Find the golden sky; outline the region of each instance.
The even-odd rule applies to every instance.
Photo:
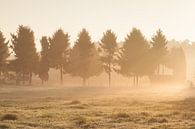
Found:
[[[82,28],[86,28],[90,33],[94,41],[99,40],[106,29],[112,29],[118,36],[118,40],[122,41],[126,35],[134,27],[140,28],[148,40],[158,28],[161,28],[166,35],[167,35],[168,39],[172,39],[183,40],[188,39],[195,42],[195,0],[0,0],[0,30],[3,31],[6,37],[9,38],[10,32],[15,32],[19,24],[21,24],[30,26],[35,32],[36,42],[39,43],[39,40],[42,35],[51,36],[53,32],[57,29],[61,27],[65,32],[69,32],[71,36],[71,41],[75,41],[77,34]]]

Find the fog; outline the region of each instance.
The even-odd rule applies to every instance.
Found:
[[[194,0],[149,0],[145,1],[141,0],[84,0],[80,1],[70,0],[47,1],[29,0],[20,0],[16,1],[6,0],[0,0],[0,14],[2,18],[0,22],[0,129],[115,129],[191,129],[195,129],[195,53],[194,30],[193,25],[195,21],[194,6]]]

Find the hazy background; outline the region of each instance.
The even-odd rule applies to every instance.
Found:
[[[102,35],[103,31],[110,28],[117,33],[119,42],[120,42],[133,27],[137,27],[142,30],[146,37],[149,39],[158,28],[161,28],[167,36],[168,40],[174,38],[180,40],[188,39],[195,42],[195,31],[194,26],[195,20],[194,9],[195,1],[193,0],[0,0],[0,30],[3,31],[6,37],[9,38],[10,32],[15,32],[19,24],[29,25],[33,29],[35,33],[36,43],[38,44],[41,36],[44,35],[50,36],[54,31],[60,27],[71,35],[71,41],[75,41],[78,32],[84,27],[88,29],[93,39],[96,41],[100,39]]]

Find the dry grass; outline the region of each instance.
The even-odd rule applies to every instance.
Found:
[[[169,92],[161,90],[147,88],[143,90],[134,88],[108,88],[86,87],[73,87],[75,88],[68,87],[46,88],[48,87],[0,87],[0,129],[49,129],[95,129],[93,128],[102,129],[129,129],[133,128],[146,129],[163,129],[167,128],[178,129],[195,129],[195,98],[186,98],[182,95],[180,90],[172,92]]]

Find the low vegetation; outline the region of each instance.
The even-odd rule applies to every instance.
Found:
[[[7,120],[17,120],[18,118],[18,116],[14,114],[6,114],[4,115],[3,115],[1,119],[2,121]]]
[[[172,92],[152,90],[147,88],[143,90],[139,89],[126,88],[125,90],[120,88],[112,88],[105,92],[100,92],[105,88],[97,88],[95,94],[92,87],[85,87],[85,91],[79,91],[75,88],[55,87],[56,93],[57,94],[49,93],[53,91],[47,89],[46,87],[31,87],[31,91],[25,90],[17,90],[18,87],[6,87],[4,90],[1,86],[0,91],[0,119],[1,117],[0,125],[0,129],[19,129],[23,128],[28,129],[65,129],[69,128],[86,129],[124,129],[128,128],[151,129],[163,129],[167,128],[184,129],[193,129],[195,126],[195,98],[185,98],[181,95],[181,91],[177,90],[179,92]],[[57,92],[62,91],[64,92]]]

